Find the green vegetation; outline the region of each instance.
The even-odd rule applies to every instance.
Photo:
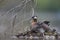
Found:
[[[60,0],[35,0],[36,4],[37,4],[37,8],[42,9],[54,9],[52,10],[58,9],[59,11],[60,7]]]

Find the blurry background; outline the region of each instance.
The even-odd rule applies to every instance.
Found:
[[[57,29],[58,32],[60,32],[59,30],[60,28],[60,0],[0,0],[0,40],[13,40],[11,37],[11,36],[16,34],[20,32],[24,32],[26,27],[29,27],[30,25],[30,20],[32,16],[34,10],[34,15],[37,15],[40,22],[41,21],[47,20],[51,22],[50,24],[52,25],[49,25],[53,28]],[[33,10],[31,9],[34,8]]]

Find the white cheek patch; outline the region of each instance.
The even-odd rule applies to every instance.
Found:
[[[37,19],[37,17],[34,17],[34,19]]]

